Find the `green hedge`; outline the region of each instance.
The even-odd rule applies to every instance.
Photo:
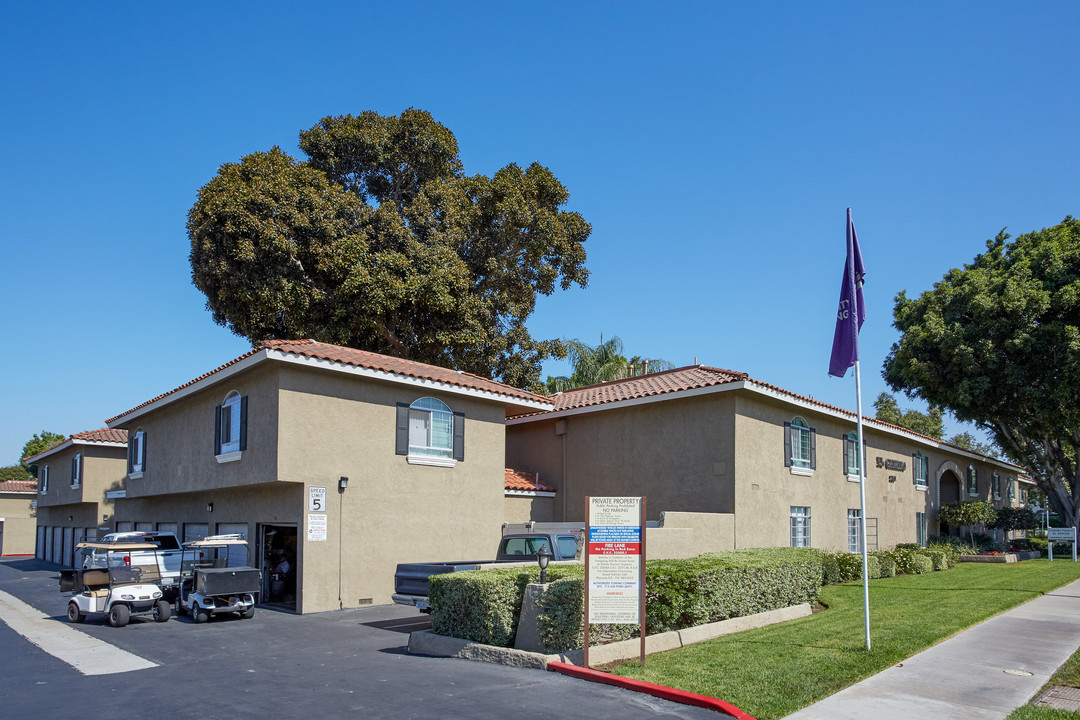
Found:
[[[822,553],[823,585],[859,580],[862,578],[862,558],[861,554],[836,551]],[[867,566],[868,574],[871,579],[883,577],[882,557],[875,551],[867,554]],[[889,570],[894,568],[890,561]],[[891,577],[891,573],[883,576]]]
[[[685,628],[817,600],[821,582],[821,561],[819,552],[811,549],[770,548],[713,553],[682,560],[656,560],[646,564],[646,621],[650,634]],[[553,653],[582,647],[584,643],[582,577],[552,584],[541,598],[538,625],[541,642]],[[638,633],[638,627],[633,625],[601,626],[590,626],[590,632],[609,640],[627,639]]]
[[[535,567],[513,568],[449,573],[431,576],[429,580],[429,593],[432,629],[437,634],[466,639],[485,644],[508,647],[513,645],[526,584],[539,582],[539,568]],[[583,571],[580,565],[552,565],[547,569],[549,583],[569,575],[581,575]]]

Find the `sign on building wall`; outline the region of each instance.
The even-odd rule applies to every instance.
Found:
[[[307,541],[325,541],[327,533],[327,515],[324,513],[308,513]]]
[[[588,666],[588,623],[623,624],[641,624],[642,663],[644,656],[644,594],[645,544],[644,540],[645,514],[645,497],[589,497],[588,501],[588,533],[586,553],[586,583],[585,602],[586,608],[585,651]]]
[[[308,512],[326,512],[327,508],[326,498],[327,496],[327,488],[323,487],[309,486],[308,491]]]

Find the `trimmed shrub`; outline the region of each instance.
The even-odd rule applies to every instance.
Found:
[[[891,552],[895,562],[897,575],[921,574],[933,572],[933,561],[927,556],[918,551],[897,549]]]
[[[713,553],[682,560],[659,560],[648,562],[646,572],[646,622],[650,634],[685,628],[817,600],[821,584],[821,554],[817,550],[793,548],[769,548]],[[556,652],[581,647],[583,643],[583,597],[581,589],[583,577],[551,584],[540,600],[541,609],[538,624],[541,641],[549,651]],[[640,630],[634,625],[594,626],[589,631],[607,639],[620,639],[632,636]]]
[[[879,550],[870,552],[868,555],[872,556],[878,561],[879,571],[877,577],[882,578],[888,578],[895,577],[896,573],[896,563],[890,551],[884,550]]]
[[[449,573],[431,576],[429,580],[429,593],[432,629],[435,633],[496,646],[511,646],[514,641],[526,584],[539,581],[539,567],[528,567]],[[548,568],[548,579],[552,582],[563,577],[584,574],[581,566],[563,566],[553,565]]]
[[[948,562],[947,556],[945,552],[936,549],[926,548],[919,552],[930,559],[932,568],[935,571],[948,570],[951,566]]]
[[[823,584],[831,584],[861,580],[862,576],[862,558],[861,554],[838,551],[832,551],[822,553],[823,571]],[[881,577],[882,568],[880,559],[872,552],[868,552],[867,565],[868,574],[871,579]]]

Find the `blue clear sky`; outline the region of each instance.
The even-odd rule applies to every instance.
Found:
[[[4,287],[2,330],[8,342],[0,360],[0,465],[15,463],[24,442],[41,429],[67,434],[102,427],[107,419],[243,353],[249,345],[213,323],[190,279],[185,214],[220,164],[278,145],[298,157],[297,135],[326,115],[425,108],[457,135],[466,172],[490,174],[507,163],[543,163],[571,192],[570,206],[591,222],[589,287],[542,299],[529,325],[535,336],[597,340],[619,334],[629,353],[729,368],[836,405],[854,408],[854,381],[826,376],[844,253],[845,207],[852,207],[866,263],[868,316],[862,338],[865,411],[884,388],[879,369],[897,335],[891,324],[892,298],[902,289],[918,295],[953,267],[971,260],[1003,226],[1015,234],[1050,226],[1080,211],[1080,62],[1074,31],[1080,24],[1080,3],[945,2],[941,3],[406,3],[399,10],[386,3],[3,3],[0,7],[0,129],[6,141],[0,168],[0,234]],[[548,363],[546,373],[564,374],[566,364]]]

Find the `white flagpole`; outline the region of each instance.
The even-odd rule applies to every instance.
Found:
[[[862,560],[862,570],[864,597],[864,611],[865,645],[867,652],[871,649],[869,614],[869,595],[866,516],[865,483],[865,460],[861,395],[861,383],[860,364],[857,358],[854,363],[857,399],[858,455],[860,501],[860,525]]]

